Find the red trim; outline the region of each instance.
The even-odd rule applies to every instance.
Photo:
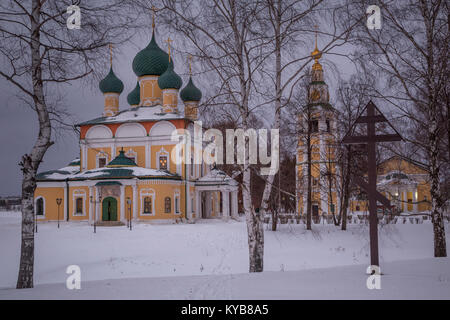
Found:
[[[177,129],[186,129],[188,122],[189,124],[189,120],[183,119],[173,119],[171,120],[148,121],[144,122],[135,122],[144,126],[145,129],[148,135],[152,127],[157,123],[161,121],[168,121],[172,123]],[[98,125],[103,125],[108,127],[112,132],[113,136],[114,137],[118,128],[123,124],[127,123],[129,122],[123,122],[123,123],[101,124]],[[80,126],[80,139],[85,139],[87,131],[92,127],[96,125],[94,124],[89,124],[91,125],[86,125]]]

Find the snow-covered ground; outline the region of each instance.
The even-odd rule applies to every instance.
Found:
[[[15,290],[20,247],[20,213],[0,213],[0,299],[17,298],[144,298],[177,299],[230,298],[241,299],[358,298],[450,298],[450,259],[433,259],[433,238],[431,223],[386,225],[380,229],[380,262],[383,274],[381,290],[367,290],[365,271],[369,263],[368,225],[350,225],[348,231],[343,232],[331,225],[314,225],[314,232],[306,232],[304,225],[280,225],[277,232],[265,231],[265,272],[261,274],[248,274],[248,252],[245,222],[209,220],[194,224],[162,225],[136,224],[131,232],[124,227],[98,227],[96,235],[91,227],[84,223],[62,224],[58,230],[55,223],[40,224],[36,235],[35,290]],[[66,290],[65,283],[67,278],[66,269],[68,265],[78,265],[81,269],[82,290]],[[447,241],[450,241],[447,223]]]

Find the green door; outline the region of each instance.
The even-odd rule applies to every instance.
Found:
[[[112,197],[108,197],[103,200],[102,205],[102,221],[117,221],[117,200]]]

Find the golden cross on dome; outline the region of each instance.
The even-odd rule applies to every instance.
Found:
[[[173,42],[173,40],[168,37],[169,38],[165,41],[168,43],[168,48],[169,62],[171,61],[171,42]]]
[[[314,26],[315,30],[315,47],[317,50],[317,46],[318,32],[318,25],[316,25]]]
[[[153,11],[152,20],[152,28],[155,29],[155,19],[156,13],[158,10],[159,9],[154,6],[152,6],[151,10]]]
[[[112,50],[113,46],[110,42],[109,44],[110,56],[110,65],[112,68]]]
[[[192,75],[192,58],[193,58],[191,54],[189,54],[188,58],[189,70],[189,74]]]

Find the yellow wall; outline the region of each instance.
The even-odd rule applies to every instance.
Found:
[[[184,191],[185,187],[184,185],[164,184],[150,184],[146,185],[141,183],[138,187],[138,219],[146,220],[163,219],[174,219],[184,217]],[[153,211],[154,215],[150,215],[142,214],[143,210],[143,201],[141,201],[141,192],[145,189],[153,190],[156,197],[154,200],[154,206]],[[179,214],[175,214],[175,203],[174,198],[175,194],[175,190],[178,190],[180,195],[179,199]],[[165,213],[165,198],[170,196],[171,202],[171,213]]]
[[[41,188],[36,188],[34,196],[35,200],[40,197],[44,197],[45,218],[41,218],[38,216],[39,220],[58,220],[58,206],[56,202],[57,197],[63,199],[59,208],[59,217],[60,221],[64,221],[64,200],[65,196],[63,187],[49,187],[44,188],[40,187]]]
[[[158,78],[157,76],[145,77],[145,76],[140,78],[140,97],[141,101],[140,105],[146,106],[150,106],[155,104],[159,102],[160,104],[162,101],[162,92],[157,82]]]

